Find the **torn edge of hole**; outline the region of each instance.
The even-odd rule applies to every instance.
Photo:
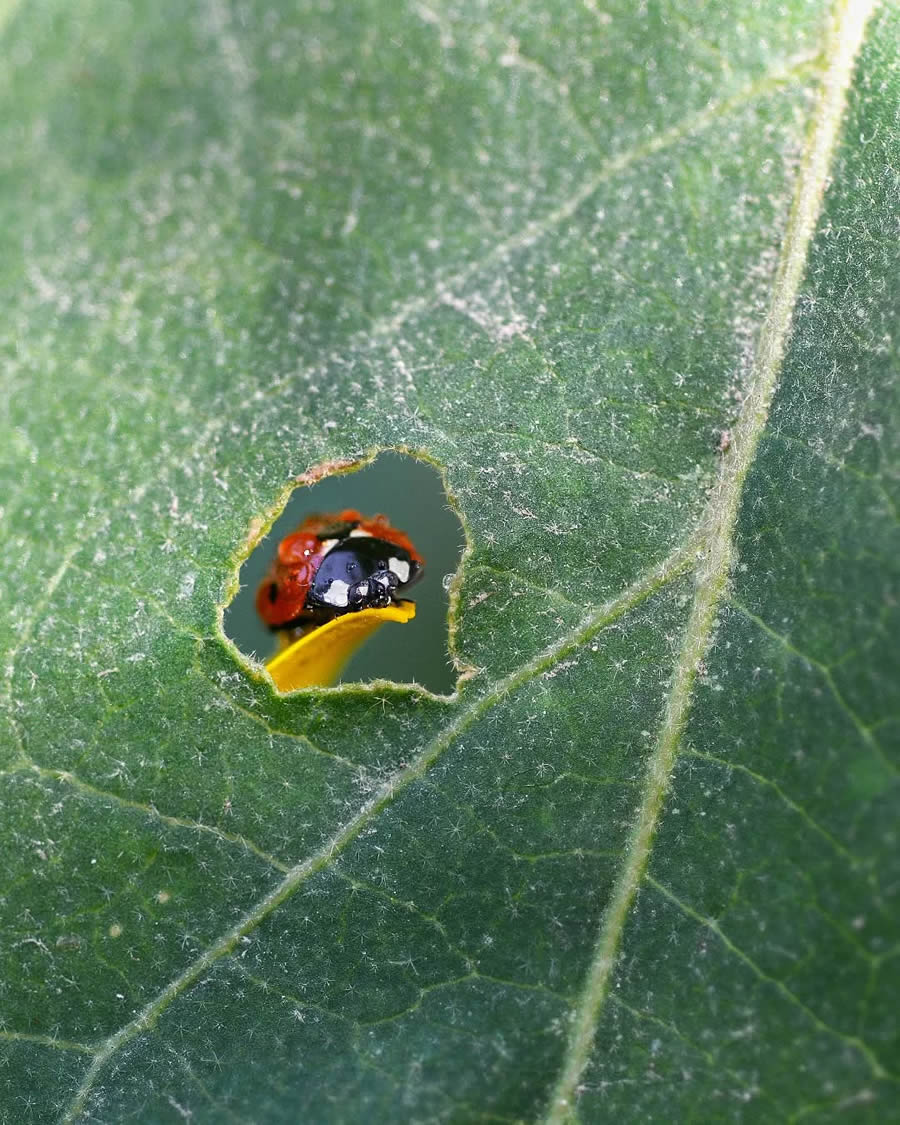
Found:
[[[374,447],[357,457],[329,458],[313,464],[285,484],[262,514],[251,519],[245,536],[229,557],[230,574],[221,600],[216,606],[216,629],[219,639],[241,668],[255,681],[268,684],[276,694],[283,697],[297,692],[362,693],[390,690],[445,702],[457,699],[463,684],[478,674],[479,668],[461,660],[457,647],[462,587],[466,567],[473,551],[472,539],[467,520],[450,486],[445,465],[426,450],[402,445]],[[452,579],[448,585],[447,632],[448,653],[457,680],[450,694],[433,691],[417,683],[383,679],[353,681],[299,688],[286,692],[279,689],[267,667],[268,661],[258,660],[244,652],[225,630],[225,613],[241,591],[240,571],[268,535],[298,489],[311,487],[330,477],[349,475],[369,467],[385,452],[411,458],[428,465],[435,470],[440,480],[447,506],[459,522],[464,541]]]

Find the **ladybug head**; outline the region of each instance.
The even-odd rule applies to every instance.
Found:
[[[323,558],[311,583],[306,601],[307,610],[331,616],[368,608],[384,608],[391,604],[397,594],[413,583],[421,574],[421,565],[403,546],[367,534],[359,535],[351,535],[339,541]]]

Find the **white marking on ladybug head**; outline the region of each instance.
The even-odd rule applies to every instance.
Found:
[[[406,561],[391,557],[389,560],[389,570],[396,576],[400,583],[407,583],[410,573],[410,564]]]
[[[341,541],[337,538],[333,538],[322,541],[322,549],[325,553],[329,551]]]
[[[330,584],[328,588],[323,595],[323,601],[330,605],[337,607],[345,607],[349,604],[348,592],[350,587],[348,583],[339,579],[335,579]]]
[[[368,595],[369,590],[369,586],[368,582],[362,582],[357,587],[357,592],[359,596],[364,597]]]
[[[349,532],[349,537],[353,538],[372,537],[372,533],[366,531],[359,528],[355,528]]]

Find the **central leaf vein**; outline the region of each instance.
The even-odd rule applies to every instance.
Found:
[[[625,857],[602,923],[593,958],[572,1024],[568,1046],[546,1118],[547,1125],[560,1125],[571,1118],[581,1078],[589,1059],[600,1012],[607,997],[627,918],[639,885],[646,876],[653,836],[660,818],[668,785],[693,701],[695,682],[711,641],[734,561],[734,538],[744,485],[763,434],[777,384],[809,251],[841,125],[856,56],[875,2],[841,1],[836,8],[827,48],[827,60],[808,144],[803,157],[766,319],[761,327],[755,361],[730,451],[709,501],[701,533],[702,549],[695,577],[695,594],[680,653],[675,665],[656,748],[649,764],[643,800]]]

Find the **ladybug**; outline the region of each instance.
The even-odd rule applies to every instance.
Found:
[[[297,630],[321,625],[338,616],[368,608],[385,608],[396,600],[397,594],[422,576],[424,562],[405,533],[393,527],[384,515],[365,518],[357,510],[347,509],[335,514],[313,515],[306,518],[296,531],[281,540],[272,567],[257,591],[256,606],[262,620],[273,630]]]

